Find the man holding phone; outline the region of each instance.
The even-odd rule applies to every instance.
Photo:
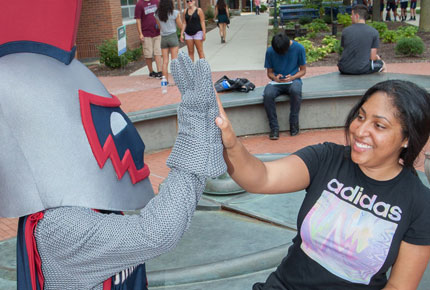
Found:
[[[269,122],[270,129],[271,129],[269,137],[272,141],[279,139],[279,127],[276,110],[275,99],[282,94],[287,94],[290,98],[290,114],[289,118],[290,130],[290,135],[295,137],[299,132],[299,114],[302,97],[302,82],[300,78],[306,74],[306,57],[304,47],[296,41],[290,40],[288,36],[284,33],[277,33],[272,40],[272,46],[267,49],[265,59],[265,67],[267,70],[267,75],[271,82],[265,87],[263,95],[264,101],[264,105]]]

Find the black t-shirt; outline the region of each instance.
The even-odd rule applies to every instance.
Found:
[[[417,176],[407,169],[403,169],[399,175],[388,181],[377,181],[366,176],[350,158],[349,147],[328,143],[303,148],[295,153],[306,163],[310,174],[310,185],[299,212],[297,224],[298,232],[285,258],[275,272],[270,275],[263,288],[261,284],[253,289],[286,289],[290,290],[323,289],[382,289],[387,282],[386,273],[396,260],[401,241],[419,245],[430,245],[430,189],[424,186]]]
[[[375,28],[363,23],[355,23],[346,28],[342,32],[341,45],[344,49],[338,64],[339,69],[342,73],[351,74],[365,74],[371,72],[370,56],[371,48],[379,48],[379,33]]]

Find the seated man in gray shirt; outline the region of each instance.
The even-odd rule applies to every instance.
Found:
[[[385,71],[385,64],[381,59],[377,53],[377,49],[379,46],[379,34],[377,30],[364,23],[367,16],[367,7],[364,5],[357,5],[353,7],[351,17],[352,21],[352,25],[346,28],[342,31],[341,44],[343,51],[338,64],[339,71],[344,74],[352,74],[356,75],[361,74],[367,74],[377,72]]]

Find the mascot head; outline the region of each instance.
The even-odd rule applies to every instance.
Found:
[[[109,210],[134,210],[144,207],[153,196],[152,187],[148,179],[149,171],[143,156],[145,146],[136,129],[122,110],[118,98],[110,94],[94,74],[74,58],[76,35],[82,0],[33,0],[29,1],[5,1],[0,6],[0,26],[2,30],[0,39],[0,217],[18,217],[58,206],[79,206]]]

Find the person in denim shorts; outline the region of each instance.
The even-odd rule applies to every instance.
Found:
[[[415,21],[416,19],[416,10],[417,0],[411,0],[410,11],[410,17],[409,21]]]
[[[188,8],[184,10],[182,19],[183,25],[180,38],[181,42],[185,41],[187,45],[189,57],[194,61],[194,48],[195,46],[200,59],[205,58],[203,47],[203,43],[206,38],[206,33],[205,18],[203,10],[195,6],[195,0],[186,0]]]
[[[161,40],[161,47],[163,60],[162,71],[162,75],[166,77],[167,82],[168,84],[168,75],[169,53],[170,53],[172,59],[176,59],[178,55],[179,44],[178,37],[176,33],[177,27],[182,27],[182,23],[179,11],[174,9],[174,5],[172,0],[160,0],[157,10],[155,14],[156,21],[160,28]]]

